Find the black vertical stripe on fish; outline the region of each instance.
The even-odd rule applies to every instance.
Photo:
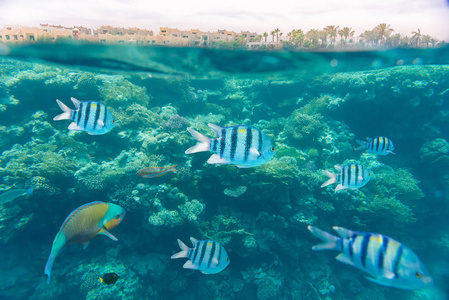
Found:
[[[187,258],[191,259],[191,256],[190,258],[192,249],[190,247],[186,256]]]
[[[226,130],[227,129],[223,128],[221,133],[220,148],[220,156],[222,159],[225,150],[226,142]]]
[[[81,102],[78,110],[77,111],[78,113],[76,122],[78,126],[79,126],[81,119],[81,115],[82,117],[84,104],[85,103]]]
[[[203,243],[202,250],[199,260],[198,265],[198,267],[201,266],[202,263],[204,259],[206,253],[207,245],[208,244],[205,240]]]
[[[377,141],[376,148],[376,152],[380,151],[379,150],[379,148],[380,140],[378,136],[375,140]]]
[[[403,247],[404,246],[400,245],[399,246],[394,259],[393,262],[393,273],[397,279],[399,277],[398,273],[399,265],[403,252]]]
[[[252,147],[252,142],[253,138],[252,134],[252,130],[249,126],[247,129],[246,141],[245,143],[244,158],[244,162],[246,162],[249,156],[251,147]]]
[[[231,134],[231,141],[230,158],[231,162],[233,162],[235,155],[237,146],[238,128],[239,128],[238,126],[234,126],[232,131]]]
[[[259,131],[258,133],[259,135],[258,140],[258,144],[259,142],[258,146],[259,158],[262,154],[262,150],[263,144],[262,146],[263,141],[262,132]]]
[[[390,145],[390,139],[386,138],[387,142],[387,145],[385,149],[387,151],[389,149]]]
[[[366,268],[366,260],[368,248],[370,240],[371,235],[370,233],[366,233],[363,237],[361,245],[361,262],[364,268],[365,266]]]
[[[383,141],[382,148],[381,152],[383,152],[387,149],[385,148],[387,144],[386,142],[386,138],[384,137],[383,136],[382,141]]]
[[[355,165],[355,170],[356,168],[355,173],[355,183],[356,185],[359,184],[359,165]]]
[[[93,130],[95,130],[97,126],[98,120],[100,116],[100,111],[101,109],[99,103],[96,105],[96,109],[95,116],[93,126]]]
[[[352,261],[353,257],[353,243],[355,238],[355,234],[349,239],[348,246],[348,252],[351,259]]]
[[[88,121],[90,117],[90,111],[91,103],[87,103],[86,106],[86,111],[84,121],[84,127],[82,128],[86,128],[87,127]]]
[[[207,268],[210,268],[211,263],[215,253],[216,243],[215,241],[212,241],[212,247],[209,258],[207,266]]]
[[[201,242],[201,241],[197,243],[196,246],[193,251],[194,251],[194,254],[192,260],[191,258],[193,265],[195,262],[195,260],[198,255],[199,250],[199,246]]]
[[[381,271],[382,269],[383,271],[384,258],[385,252],[384,254],[383,247],[380,247],[378,251],[377,264],[377,270]]]
[[[344,187],[345,183],[345,168],[343,168],[342,171],[341,175],[341,179],[340,184],[342,184]]]
[[[212,141],[211,139],[212,148],[211,146],[212,151],[216,152],[217,151],[217,147],[218,141],[217,139],[213,139]]]
[[[70,115],[70,119],[73,120],[74,120],[75,112],[74,110],[71,110]]]

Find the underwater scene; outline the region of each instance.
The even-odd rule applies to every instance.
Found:
[[[0,299],[322,299],[428,300],[449,298],[449,48],[372,50],[340,52],[262,51],[164,47],[112,46],[59,43],[0,46]]]

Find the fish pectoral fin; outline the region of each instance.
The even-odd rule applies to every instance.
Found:
[[[98,120],[97,123],[99,125],[103,127],[105,126],[104,122],[102,120]]]
[[[99,235],[100,234],[104,235],[115,241],[117,241],[119,240],[105,229],[103,228],[99,231]]]
[[[221,157],[217,154],[213,154],[208,160],[207,163],[212,164],[229,164],[230,162],[225,159]]]
[[[217,258],[215,257],[211,260],[217,265],[219,264],[219,263]]]
[[[86,249],[88,246],[90,242],[91,241],[86,241],[88,242],[82,243],[83,245],[83,249]]]
[[[193,264],[191,260],[188,260],[183,266],[183,268],[197,270],[198,268],[197,266],[193,265]]]
[[[250,151],[250,153],[259,157],[260,156],[261,156],[260,152],[255,148],[251,148]]]
[[[364,179],[362,176],[358,176],[358,180],[363,181]]]
[[[337,260],[341,262],[349,265],[354,266],[354,264],[348,256],[343,253],[340,253],[336,258]]]
[[[75,123],[77,122],[72,122],[68,127],[69,130],[80,131],[84,130]]]
[[[383,273],[383,277],[384,277],[391,280],[392,278],[393,280],[396,276],[395,273],[394,273],[390,271],[384,271]]]

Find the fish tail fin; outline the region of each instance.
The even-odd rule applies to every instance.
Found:
[[[188,154],[206,151],[210,151],[210,141],[211,139],[189,127],[189,128],[186,129],[189,131],[193,138],[195,138],[199,143],[192,147],[186,150],[185,153]]]
[[[336,177],[338,177],[334,174],[328,171],[324,170],[323,169],[323,173],[330,178],[330,179],[326,181],[326,182],[321,185],[321,187],[325,187],[336,182]]]
[[[34,187],[32,186],[27,189],[27,193],[30,197],[31,196],[34,189]]]
[[[102,283],[103,282],[103,278],[99,277],[100,283]]]
[[[309,225],[307,228],[314,236],[322,240],[324,242],[323,243],[313,246],[312,249],[317,251],[322,250],[337,250],[342,251],[342,247],[341,238],[338,237],[330,234],[315,227]]]
[[[355,141],[360,145],[360,146],[354,149],[356,151],[366,149],[368,148],[369,142],[358,140]]]
[[[171,259],[182,258],[187,257],[188,255],[188,251],[191,249],[186,245],[181,241],[182,240],[177,239],[178,244],[182,251],[179,252],[171,256]]]
[[[67,106],[59,100],[57,98],[56,101],[59,106],[63,112],[63,113],[58,115],[53,118],[53,120],[60,120],[71,119],[71,114],[72,110]]]
[[[175,168],[180,164],[175,164],[177,165],[174,165],[170,167],[170,171],[175,172],[179,171]]]

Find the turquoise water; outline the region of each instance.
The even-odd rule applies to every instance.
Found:
[[[20,197],[0,206],[0,257],[3,265],[0,269],[0,299],[448,299],[449,271],[448,205],[449,197],[449,48],[338,52],[231,51],[214,49],[63,44],[0,47],[0,87],[0,194],[12,189],[34,188],[32,195]],[[330,232],[333,226],[388,235],[411,248],[428,268],[434,280],[434,286],[413,291],[381,286],[365,279],[366,273],[333,259],[339,252],[310,250],[319,242],[307,229],[309,224]],[[211,165],[206,163],[212,152],[185,155],[184,151],[197,143],[186,130],[189,126],[210,137],[214,136],[207,123],[228,126],[241,124],[254,126],[266,134],[276,146],[276,157],[262,166],[244,169],[231,165]],[[80,244],[69,245],[54,261],[51,283],[47,285],[44,269],[55,236],[64,220],[75,208],[92,201],[112,202],[125,208],[127,213],[121,224],[111,230],[118,243],[103,236],[95,237],[85,251]],[[116,126],[107,134],[98,136],[67,130],[70,121],[52,121],[61,111],[55,100],[60,100],[71,107],[70,98],[101,101],[113,112]],[[170,256],[179,251],[178,238],[188,244],[190,236],[200,239],[214,239],[225,247],[231,262],[226,269],[214,276],[181,268],[186,259],[171,260]],[[334,165],[342,165],[355,161],[372,169],[374,176],[363,188],[334,193],[335,186],[320,188],[327,179],[321,170],[335,172]],[[379,156],[355,150],[359,138],[386,136],[394,142],[396,155]],[[175,165],[179,171],[156,178],[141,178],[135,174],[142,167]],[[114,285],[100,284],[96,277],[113,271],[121,277]]]

